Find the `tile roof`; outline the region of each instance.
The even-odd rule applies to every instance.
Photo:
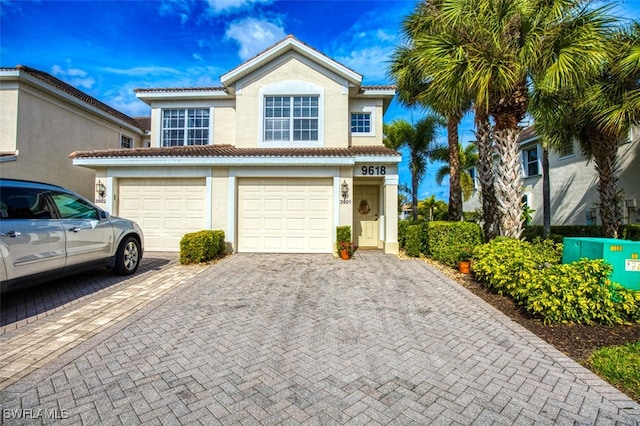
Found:
[[[362,87],[361,85],[361,90],[396,90],[398,86],[394,85],[363,85]]]
[[[139,128],[139,124],[136,120],[83,92],[55,77],[45,72],[29,67],[23,65],[19,65],[14,68],[1,68],[4,70],[17,70],[30,76],[44,83],[73,97],[82,102],[100,110],[122,121]]]
[[[190,87],[178,88],[180,87],[173,88],[169,87],[163,88],[138,88],[134,89],[134,93],[153,93],[160,92],[164,93],[183,92],[223,91],[227,90],[224,87],[212,86],[210,87]]]
[[[200,146],[160,147],[127,149],[116,149],[85,151],[77,151],[70,154],[70,158],[121,158],[144,157],[265,157],[349,157],[357,155],[384,156],[401,156],[398,152],[392,149],[380,146],[357,146],[346,148],[236,148],[231,145],[206,145]]]
[[[139,127],[144,130],[149,131],[151,130],[151,118],[150,116],[147,116],[143,117],[133,117],[136,122],[137,122]]]
[[[520,133],[518,137],[518,143],[522,142],[528,139],[532,138],[536,136],[535,128],[536,127],[532,125],[532,126],[525,127]]]

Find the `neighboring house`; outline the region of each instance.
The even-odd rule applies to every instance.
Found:
[[[587,161],[581,152],[577,142],[573,141],[558,151],[549,150],[550,197],[551,201],[551,225],[581,225],[602,224],[598,209],[599,197],[597,189],[598,177],[593,161]],[[640,128],[634,128],[630,134],[628,139],[620,143],[618,151],[619,177],[619,188],[622,192],[622,200],[623,224],[640,224]],[[519,139],[520,149],[522,154],[523,180],[523,200],[533,211],[531,225],[543,225],[542,148],[540,139],[535,133],[533,125],[522,130]],[[475,191],[474,196],[464,204],[464,211],[481,210],[479,192]],[[481,187],[476,182],[476,190]]]
[[[0,177],[34,180],[61,185],[76,191],[91,199],[95,191],[95,171],[85,168],[73,167],[69,154],[74,151],[112,148],[144,146],[145,134],[145,124],[116,110],[47,73],[23,65],[12,68],[0,68]]]
[[[176,251],[184,233],[208,229],[222,229],[232,250],[243,252],[328,253],[335,252],[336,226],[351,225],[355,241],[361,248],[380,248],[389,253],[398,253],[397,230],[398,165],[402,155],[383,146],[383,115],[396,92],[394,86],[363,86],[361,75],[290,36],[277,44],[221,76],[222,87],[136,89],[137,97],[151,106],[151,148],[127,150],[78,151],[72,155],[73,164],[96,170],[96,180],[106,185],[107,196],[99,200],[108,211],[137,221],[144,228],[146,249]]]

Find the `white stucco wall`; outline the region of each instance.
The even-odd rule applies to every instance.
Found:
[[[597,189],[598,177],[593,160],[588,162],[576,146],[574,155],[563,157],[552,151],[549,156],[551,192],[551,217],[552,225],[588,225],[587,212],[597,208],[599,197]],[[620,172],[618,186],[622,191],[624,200],[636,200],[638,207],[634,209],[628,209],[626,203],[623,207],[624,218],[623,223],[640,223],[640,211],[637,210],[640,205],[640,129],[636,128],[632,135],[632,141],[619,145],[618,154],[619,168]],[[540,175],[523,179],[523,193],[528,195],[530,205],[534,210],[532,224],[539,225],[543,224],[542,176]],[[464,203],[464,211],[473,211],[482,207],[476,190],[473,198]],[[598,211],[596,213],[596,223],[601,224]]]
[[[133,138],[135,146],[141,144],[141,135],[132,132],[78,107],[69,102],[53,96],[33,86],[20,85],[20,89],[2,93],[2,126],[8,126],[7,135],[2,131],[2,149],[10,148],[12,138],[19,153],[15,161],[2,162],[2,177],[43,181],[64,186],[78,192],[89,199],[94,198],[94,170],[86,168],[73,166],[69,155],[72,151],[119,148],[121,133]],[[8,105],[13,105],[17,96],[17,108],[13,111],[5,111],[4,102],[9,101]]]

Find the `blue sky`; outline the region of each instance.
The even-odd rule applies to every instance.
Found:
[[[364,75],[364,84],[387,84],[391,82],[386,73],[389,55],[402,41],[398,31],[402,19],[413,10],[416,1],[392,0],[313,1],[305,0],[235,0],[71,1],[28,1],[0,0],[0,67],[12,67],[21,64],[48,72],[130,116],[150,115],[149,107],[137,99],[132,91],[136,88],[164,87],[218,86],[221,75],[290,34],[345,65]],[[431,164],[419,191],[421,199],[433,194],[446,201],[448,197],[448,180],[438,187],[433,178],[440,164]],[[422,112],[406,110],[394,102],[385,116],[385,123],[400,118],[415,122],[422,117]],[[625,0],[619,10],[624,17],[638,19],[640,15],[640,0]],[[459,130],[462,142],[473,139],[471,118],[467,117]],[[410,181],[405,154],[400,169],[400,181],[409,185]],[[440,141],[445,142],[444,131]]]

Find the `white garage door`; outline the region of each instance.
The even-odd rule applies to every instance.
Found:
[[[156,251],[179,251],[179,243],[184,234],[205,229],[205,215],[206,187],[204,178],[132,178],[119,180],[119,216],[134,220],[140,225],[143,231],[145,240],[145,250]]]
[[[310,179],[288,178],[286,179],[240,179],[238,186],[238,251],[245,252],[294,253],[332,253],[332,229],[333,225],[332,208],[333,191],[331,179]]]

